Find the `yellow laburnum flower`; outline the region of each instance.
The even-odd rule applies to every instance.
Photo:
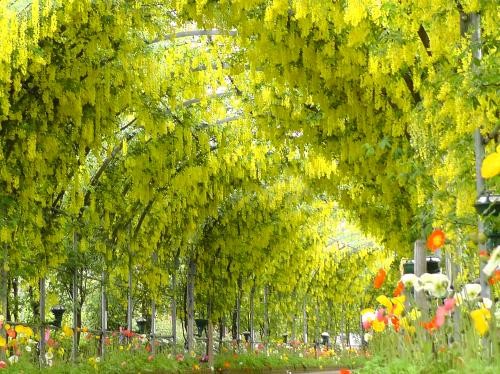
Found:
[[[63,326],[63,333],[66,337],[70,337],[73,336],[73,329],[68,326]]]
[[[386,326],[384,322],[382,321],[374,320],[372,323],[372,327],[374,331],[378,332],[382,332],[384,331]]]
[[[481,308],[470,312],[471,317],[473,321],[476,330],[482,337],[489,329],[489,324],[488,322],[491,318],[491,313],[488,309],[484,308]]]
[[[486,179],[491,178],[499,174],[500,174],[500,153],[497,149],[497,152],[492,153],[485,157],[482,164],[481,169],[481,175]]]

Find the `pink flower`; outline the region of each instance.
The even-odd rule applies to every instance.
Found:
[[[452,312],[454,310],[455,304],[455,299],[453,298],[449,298],[444,301],[444,307],[447,312]]]
[[[445,317],[447,313],[445,307],[441,306],[439,307],[438,308],[436,312],[435,320],[435,324],[437,328],[441,327],[444,323],[445,321]]]
[[[378,321],[384,321],[385,308],[379,308],[376,313],[376,317]]]
[[[369,330],[370,329],[372,324],[371,321],[367,320],[368,321],[363,321],[363,327],[365,330]]]

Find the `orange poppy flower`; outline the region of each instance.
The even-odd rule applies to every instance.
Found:
[[[350,370],[345,368],[342,368],[339,370],[339,374],[351,374],[351,371]]]
[[[491,285],[493,285],[500,281],[500,270],[497,269],[489,279],[488,278],[488,283]]]
[[[427,241],[427,247],[433,252],[435,251],[444,245],[445,241],[445,235],[443,231],[439,229],[435,229],[428,238]]]
[[[404,285],[402,281],[399,281],[393,293],[393,296],[396,297],[400,296],[404,290]]]
[[[379,288],[381,287],[385,279],[386,275],[385,269],[380,268],[374,280],[374,288],[378,289]]]
[[[223,367],[227,369],[231,367],[231,366],[230,362],[226,361],[225,361],[223,365]]]

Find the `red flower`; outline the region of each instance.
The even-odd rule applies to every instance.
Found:
[[[489,255],[488,251],[483,249],[484,250],[480,250],[479,255],[480,259],[486,261],[489,259]]]
[[[342,368],[339,370],[339,374],[351,374],[351,371],[350,370],[345,368]]]
[[[15,339],[16,337],[16,332],[13,328],[9,328],[11,329],[7,330],[7,334],[10,338]]]
[[[435,317],[429,322],[421,322],[421,325],[430,333],[438,329],[439,326],[438,325],[436,319],[436,317]]]
[[[393,293],[393,296],[396,297],[400,296],[402,293],[404,289],[404,285],[402,281],[399,281]]]
[[[443,231],[439,229],[435,229],[428,238],[427,241],[427,247],[433,252],[435,251],[444,245],[445,241],[445,235]]]
[[[374,288],[378,289],[379,288],[381,287],[385,279],[386,275],[385,269],[380,268],[374,280]]]
[[[491,285],[493,285],[500,281],[500,271],[498,268],[488,280],[488,283]]]
[[[398,332],[399,332],[400,324],[399,325],[399,320],[396,316],[392,316],[391,319],[391,321],[395,331]]]

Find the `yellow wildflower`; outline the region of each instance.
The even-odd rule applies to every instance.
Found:
[[[62,331],[63,329],[63,333],[66,337],[70,337],[73,336],[73,329],[68,326],[64,325],[66,326],[63,326]]]
[[[386,326],[384,322],[382,321],[378,321],[377,319],[372,322],[372,327],[374,331],[378,332],[382,332],[384,331]]]
[[[489,324],[488,322],[491,318],[491,311],[485,308],[481,308],[470,312],[471,317],[473,321],[476,331],[482,336],[486,334],[486,333],[489,329]]]

